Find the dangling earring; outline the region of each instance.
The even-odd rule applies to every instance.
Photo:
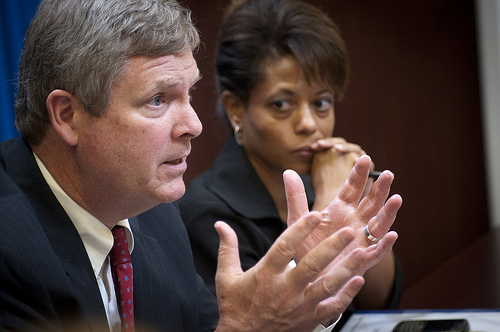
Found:
[[[235,126],[234,131],[234,137],[238,145],[242,146],[242,132],[239,126]]]

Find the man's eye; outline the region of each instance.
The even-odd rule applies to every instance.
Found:
[[[150,104],[150,105],[155,106],[160,106],[162,103],[162,98],[159,96],[158,96],[151,99]]]

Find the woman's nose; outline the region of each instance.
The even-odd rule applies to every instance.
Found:
[[[296,128],[297,132],[302,133],[311,133],[317,130],[317,123],[310,105],[301,105],[301,106],[297,113],[297,124]]]

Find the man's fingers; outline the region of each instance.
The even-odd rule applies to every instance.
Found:
[[[371,163],[371,159],[368,155],[364,155],[359,157],[356,162],[339,194],[338,193],[338,198],[348,204],[357,204],[361,198],[365,187]]]
[[[319,319],[324,320],[328,319],[332,317],[336,317],[343,313],[346,307],[351,303],[353,299],[358,293],[361,289],[364,284],[364,278],[360,276],[356,276],[351,279],[338,291],[336,295],[328,298],[321,302],[318,306],[318,310],[317,315]]]
[[[319,274],[341,253],[346,246],[354,240],[355,236],[355,231],[351,228],[346,227],[338,231],[323,241],[319,244],[305,256],[301,259],[297,266],[290,274],[291,284],[295,286],[298,290],[302,290],[311,282],[316,279]]]
[[[302,180],[296,172],[292,170],[287,170],[283,173],[283,177],[286,195],[288,211],[287,223],[289,227],[298,220],[302,216],[309,212],[306,194]]]
[[[382,173],[371,187],[369,193],[363,198],[359,204],[358,209],[358,214],[363,218],[369,219],[375,215],[380,209],[384,204],[389,194],[393,180],[394,180],[394,174],[387,170]]]
[[[362,269],[358,272],[363,275],[369,268],[377,264],[385,258],[389,253],[392,249],[398,237],[397,233],[393,231],[388,233],[375,245],[370,246],[365,249],[367,254],[366,263],[362,267]]]
[[[402,199],[400,195],[395,194],[389,198],[386,202],[378,212],[376,216],[370,219],[368,223],[368,229],[371,234],[375,237],[382,238],[389,230],[393,224],[396,218],[397,213],[402,205]]]
[[[315,212],[314,211],[306,214],[285,230],[273,244],[266,255],[261,260],[258,264],[264,264],[273,273],[280,273],[287,267],[289,262],[293,257],[299,247],[303,242],[321,222],[321,216],[319,212]]]
[[[220,239],[219,251],[217,269],[217,273],[222,272],[232,272],[237,273],[242,271],[239,257],[238,242],[237,236],[232,228],[224,222],[218,221],[214,226],[219,235]]]
[[[354,277],[360,274],[359,272],[365,264],[367,254],[365,250],[361,249],[356,249],[349,253],[347,256],[343,257],[341,261],[335,264],[335,268],[327,270],[329,271],[316,280],[312,281],[307,287],[306,292],[306,300],[312,303],[318,303],[331,296],[335,296],[344,286],[346,283]]]

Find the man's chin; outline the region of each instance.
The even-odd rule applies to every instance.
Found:
[[[166,185],[162,189],[160,194],[164,203],[169,203],[174,202],[178,200],[185,194],[186,188],[184,181],[181,179],[172,183],[172,182]]]

